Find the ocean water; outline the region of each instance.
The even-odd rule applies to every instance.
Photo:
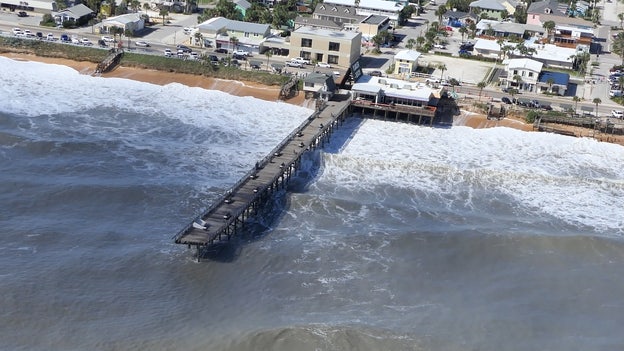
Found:
[[[542,133],[529,133],[503,128],[475,130],[466,127],[430,128],[351,117],[323,149],[307,155],[302,169],[287,190],[276,195],[249,229],[225,246],[213,249],[202,263],[193,261],[193,252],[172,242],[171,237],[237,180],[309,115],[309,109],[172,84],[165,86],[80,75],[67,67],[0,59],[0,324],[0,350],[624,350],[624,278],[624,148],[617,145]]]

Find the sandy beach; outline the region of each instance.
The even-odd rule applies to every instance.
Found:
[[[199,87],[214,90],[219,90],[235,96],[250,96],[269,101],[278,101],[280,88],[276,86],[265,86],[257,83],[218,79],[202,76],[193,75],[119,66],[113,70],[101,75],[104,77],[113,77],[130,79],[160,85],[164,85],[172,83],[178,83],[193,87]],[[28,54],[2,53],[2,56],[16,60],[32,61],[45,63],[62,65],[70,67],[76,70],[82,74],[94,74],[96,66],[94,63],[69,60],[65,59],[42,57]],[[297,105],[304,105],[305,101],[303,93],[299,95],[285,101],[285,102]]]
[[[163,85],[174,83],[179,83],[189,86],[222,91],[235,96],[250,96],[269,101],[279,101],[279,87],[265,86],[257,83],[226,80],[188,74],[167,72],[137,68],[120,66],[102,75],[104,77],[114,77],[130,79],[154,84]],[[499,120],[490,120],[483,114],[462,109],[462,114],[455,118],[454,125],[462,125],[478,129],[482,128],[507,127],[527,131],[533,131],[533,126],[524,122],[522,116],[512,116]],[[2,56],[16,60],[21,60],[63,65],[73,68],[82,74],[93,74],[96,66],[94,63],[55,58],[41,57],[28,54],[6,53],[0,53]],[[573,132],[577,137],[587,137],[602,141],[624,145],[624,136],[617,135],[595,134],[593,130],[578,127],[563,125],[551,125],[557,129]],[[304,93],[284,101],[291,104],[302,106],[309,106],[310,102],[304,99]]]

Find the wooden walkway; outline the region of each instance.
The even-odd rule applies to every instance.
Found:
[[[123,50],[111,49],[109,54],[102,62],[97,65],[95,73],[98,74],[107,72],[116,66],[120,61],[123,55]]]
[[[302,155],[307,151],[312,150],[323,145],[337,126],[347,117],[350,104],[348,95],[334,97],[335,101],[329,101],[320,112],[315,112],[286,138],[237,183],[208,209],[174,236],[174,243],[197,247],[197,259],[200,260],[200,252],[202,248],[223,241],[229,240],[232,235],[245,224],[246,220],[257,212],[262,204],[277,190],[285,186],[290,178],[299,167]]]

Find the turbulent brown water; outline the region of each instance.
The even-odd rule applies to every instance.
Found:
[[[623,350],[621,327],[624,323],[624,255],[623,234],[624,147],[594,141],[505,129],[429,128],[351,118],[322,151],[309,154],[287,192],[278,194],[248,230],[229,244],[207,253],[205,262],[194,263],[191,250],[172,244],[173,235],[248,170],[311,112],[305,109],[177,85],[163,87],[123,80],[79,76],[68,68],[0,59],[0,270],[0,350],[464,350]]]

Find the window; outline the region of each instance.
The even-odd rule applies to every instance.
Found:
[[[339,51],[340,45],[339,43],[331,42],[329,42],[329,51]]]
[[[328,55],[328,63],[331,64],[338,64],[338,56],[336,55]]]
[[[301,41],[301,47],[312,47],[312,39],[302,38]]]
[[[311,58],[311,54],[310,52],[302,51],[301,52],[301,57],[307,60],[310,60]]]
[[[531,77],[533,77],[533,72],[529,72],[528,76]]]
[[[518,73],[518,70],[514,70],[513,73],[515,75],[519,74]]]
[[[247,32],[245,32],[244,35],[244,37],[249,37],[249,33]]]
[[[316,56],[316,61],[321,62],[323,61],[323,54],[321,53],[317,53]]]
[[[310,87],[312,88],[316,85],[312,82],[304,82],[305,87]]]

